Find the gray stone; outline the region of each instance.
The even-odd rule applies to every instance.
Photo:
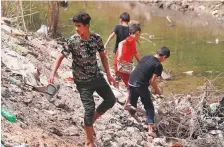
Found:
[[[156,146],[163,146],[161,147],[166,146],[167,146],[166,139],[165,137],[161,138],[154,138],[153,141],[154,146],[158,147]]]
[[[72,127],[69,127],[63,131],[63,134],[69,136],[80,136],[80,131],[81,133],[80,129],[74,126],[70,126]]]
[[[219,11],[218,10],[214,10],[212,13],[212,15],[217,15]]]
[[[211,119],[206,119],[205,122],[206,126],[210,128],[215,128],[216,126],[216,121]]]
[[[202,11],[206,9],[205,6],[202,5],[198,7],[199,10],[203,10]]]
[[[6,98],[10,97],[10,93],[9,89],[5,87],[1,87],[1,95]]]

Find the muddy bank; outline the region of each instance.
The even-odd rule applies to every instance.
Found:
[[[195,1],[191,0],[177,1],[166,1],[155,0],[151,1],[146,1],[140,2],[153,6],[157,6],[158,8],[165,9],[170,9],[172,10],[184,12],[184,13],[193,12],[200,14],[201,13],[209,14],[215,17],[224,17],[224,1]]]
[[[224,6],[223,2],[219,1],[220,2],[206,1],[160,1],[154,0],[156,1],[145,1],[125,3],[122,4],[121,7],[124,7],[137,16],[135,19],[139,17],[143,17],[145,19],[139,22],[142,23],[148,22],[151,20],[153,16],[157,16],[164,17],[164,19],[167,19],[167,25],[169,25],[169,27],[175,27],[175,25],[179,25],[179,24],[183,25],[187,28],[201,28],[209,30],[211,30],[213,35],[219,35],[224,33]]]
[[[130,6],[133,10],[133,8],[137,7],[146,13],[149,13],[147,17],[153,16],[167,16],[171,19],[167,20],[171,23],[175,23],[175,22],[186,25],[186,27],[200,27],[207,28],[213,30],[213,34],[219,34],[224,32],[224,2],[222,1],[168,1],[155,0],[151,1],[140,1],[140,3],[132,2],[131,1]]]

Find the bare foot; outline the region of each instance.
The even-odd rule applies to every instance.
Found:
[[[96,138],[96,134],[94,128],[92,128],[93,139],[94,138]]]
[[[155,132],[151,129],[148,130],[148,135],[154,138],[158,137],[157,136]]]
[[[93,141],[88,141],[85,143],[85,147],[96,147]]]

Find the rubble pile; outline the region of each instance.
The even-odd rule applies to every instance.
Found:
[[[164,101],[160,103],[158,110],[158,116],[160,117],[158,121],[158,126],[157,126],[159,134],[167,137],[168,138],[174,138],[182,142],[186,146],[192,147],[196,147],[200,146],[207,147],[214,146],[219,147],[224,146],[224,127],[223,129],[224,121],[224,104],[223,106],[224,96],[221,101],[221,93],[212,85],[211,81],[207,81],[205,85],[196,91],[187,94],[177,95],[173,97],[173,101]],[[210,104],[209,101],[217,102]]]
[[[2,141],[2,145],[11,147],[21,145],[35,147],[63,147],[84,146],[83,116],[84,110],[75,85],[72,80],[71,63],[71,59],[64,59],[55,78],[55,84],[60,86],[58,93],[52,98],[47,96],[45,92],[49,75],[53,65],[62,48],[56,41],[41,35],[16,35],[15,30],[5,25],[2,25],[1,40],[1,80],[1,106],[15,114],[17,118],[16,122],[12,123],[7,121],[4,117],[1,117]],[[167,147],[178,143],[183,146],[213,146],[215,142],[219,146],[224,146],[223,135],[224,130],[223,107],[223,103],[220,99],[220,93],[216,90],[209,89],[207,85],[207,87],[191,94],[173,95],[169,98],[163,98],[153,95],[155,107],[157,111],[156,118],[158,133],[158,138],[152,138],[147,135],[147,127],[145,123],[145,113],[140,101],[138,105],[138,113],[137,111],[138,120],[130,117],[127,111],[123,110],[123,104],[128,91],[111,87],[119,102],[94,124],[96,135],[95,141],[97,146],[102,147],[108,146],[115,147],[147,147],[151,146],[160,147],[160,146]],[[215,104],[210,106],[207,100],[217,98],[216,102],[220,102],[219,106]],[[94,98],[97,105],[103,100],[94,92]]]

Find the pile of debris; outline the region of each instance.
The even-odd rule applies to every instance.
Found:
[[[199,89],[190,93],[186,94],[179,95],[173,96],[173,101],[164,101],[159,104],[158,111],[158,116],[160,117],[158,121],[158,130],[159,134],[167,137],[168,138],[175,139],[179,142],[182,142],[183,146],[196,147],[200,146],[207,147],[214,146],[219,147],[224,146],[224,95],[221,100],[221,93],[212,85],[211,81],[207,81],[207,83]],[[210,104],[211,101],[217,102]]]
[[[41,35],[28,35],[23,33],[17,34],[16,30],[6,25],[2,25],[2,29],[1,52],[2,56],[1,61],[1,79],[1,95],[2,107],[16,114],[17,121],[13,123],[9,122],[3,117],[1,118],[2,122],[2,144],[6,146],[16,146],[20,145],[24,146],[47,147],[58,146],[62,147],[83,146],[84,142],[83,118],[84,110],[75,85],[72,80],[71,65],[71,59],[64,59],[55,78],[55,84],[60,85],[58,92],[54,97],[49,99],[45,93],[46,87],[48,84],[47,80],[55,60],[60,53],[62,46],[56,41]],[[154,139],[147,135],[147,127],[145,124],[145,113],[140,102],[137,114],[139,118],[140,122],[129,116],[128,112],[123,110],[122,104],[127,96],[127,90],[119,90],[113,87],[112,89],[119,102],[94,124],[96,135],[96,144],[100,147],[109,146],[113,147],[122,146],[128,147],[169,146],[177,144],[181,146],[215,146],[215,142],[219,146],[224,146],[223,134],[224,130],[223,107],[223,100],[219,101],[221,93],[217,90],[211,89],[212,85],[207,84],[207,86],[191,94],[175,95],[171,95],[171,102],[169,98],[164,98],[153,95],[154,100],[154,104],[157,110],[156,119],[159,137]],[[94,97],[97,106],[102,100],[98,95],[94,93]],[[211,99],[221,104],[207,105],[211,103],[206,101]]]

